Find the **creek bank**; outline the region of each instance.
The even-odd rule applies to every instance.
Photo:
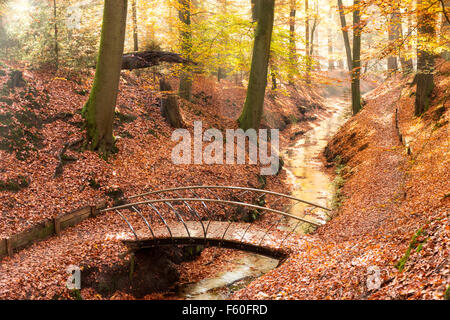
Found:
[[[190,247],[158,247],[139,250],[128,256],[127,260],[120,264],[104,268],[96,267],[89,267],[83,268],[81,274],[83,290],[88,290],[92,289],[105,298],[110,298],[118,291],[132,296],[139,299],[156,292],[177,292],[177,282],[180,277],[180,273],[178,269],[178,265],[184,262],[193,260],[201,253],[201,249],[196,246]]]

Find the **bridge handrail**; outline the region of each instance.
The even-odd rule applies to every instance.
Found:
[[[286,198],[307,204],[329,211],[332,209],[301,199],[288,195],[272,191],[260,189],[244,187],[230,186],[186,186],[182,187],[169,188],[153,191],[148,192],[132,196],[127,199],[132,199],[148,195],[166,192],[174,191],[178,190],[195,189],[227,189],[244,190],[258,192],[277,196]]]
[[[236,205],[248,207],[267,211],[275,213],[291,218],[298,220],[317,226],[321,226],[321,224],[299,217],[292,215],[282,211],[251,204],[241,202],[225,200],[216,199],[198,198],[166,198],[164,199],[159,199],[149,200],[127,204],[100,210],[100,212],[104,212],[128,208],[139,205],[144,204],[148,204],[164,202],[186,201],[201,202],[201,201],[206,202],[211,202],[231,204]]]

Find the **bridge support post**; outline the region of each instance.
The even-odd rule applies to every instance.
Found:
[[[129,280],[132,281],[134,272],[135,270],[135,256],[134,252],[132,252],[130,253],[129,268]]]

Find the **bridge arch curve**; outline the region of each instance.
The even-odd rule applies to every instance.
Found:
[[[280,259],[287,257],[287,252],[282,245],[301,223],[305,223],[318,227],[323,223],[294,215],[287,212],[290,208],[299,203],[304,203],[311,206],[315,209],[330,210],[327,207],[281,193],[265,190],[245,187],[229,186],[183,186],[152,191],[129,197],[125,204],[101,210],[101,212],[114,211],[121,217],[130,229],[132,237],[122,240],[131,250],[135,250],[159,246],[187,245],[198,245],[219,247],[246,251]],[[276,222],[264,227],[259,226],[251,227],[257,223],[245,223],[233,221],[215,221],[210,219],[209,208],[207,204],[218,204],[225,207],[245,207],[273,214],[277,217]],[[286,210],[280,210],[235,199],[231,200],[219,198],[212,190],[224,189],[243,193],[252,192],[258,194],[275,196],[279,199],[288,199],[296,202]],[[297,222],[291,230],[280,232],[278,227],[283,219],[292,219]],[[169,212],[172,216],[171,221],[167,220],[167,212],[163,212],[157,208],[158,204],[163,204],[170,208]],[[164,233],[157,229],[152,223],[154,216],[159,221]],[[212,197],[201,196],[197,194],[195,190],[207,191]],[[201,204],[205,211],[202,215],[192,204]],[[127,211],[137,215],[138,220],[125,217]],[[141,207],[146,207],[153,214],[153,218],[142,211]],[[179,194],[179,192],[190,192],[188,196]],[[184,205],[182,211],[174,206]],[[152,196],[158,196],[158,198],[147,199]],[[135,226],[139,220],[140,226]],[[278,233],[275,238],[274,233]]]

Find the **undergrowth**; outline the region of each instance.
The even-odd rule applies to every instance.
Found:
[[[332,183],[334,190],[334,192],[332,200],[332,209],[334,210],[338,210],[342,205],[345,199],[345,196],[342,190],[346,180],[344,179],[343,174],[344,170],[346,167],[346,165],[342,163],[342,160],[340,156],[336,156],[334,160],[335,164],[335,170],[336,176]]]

